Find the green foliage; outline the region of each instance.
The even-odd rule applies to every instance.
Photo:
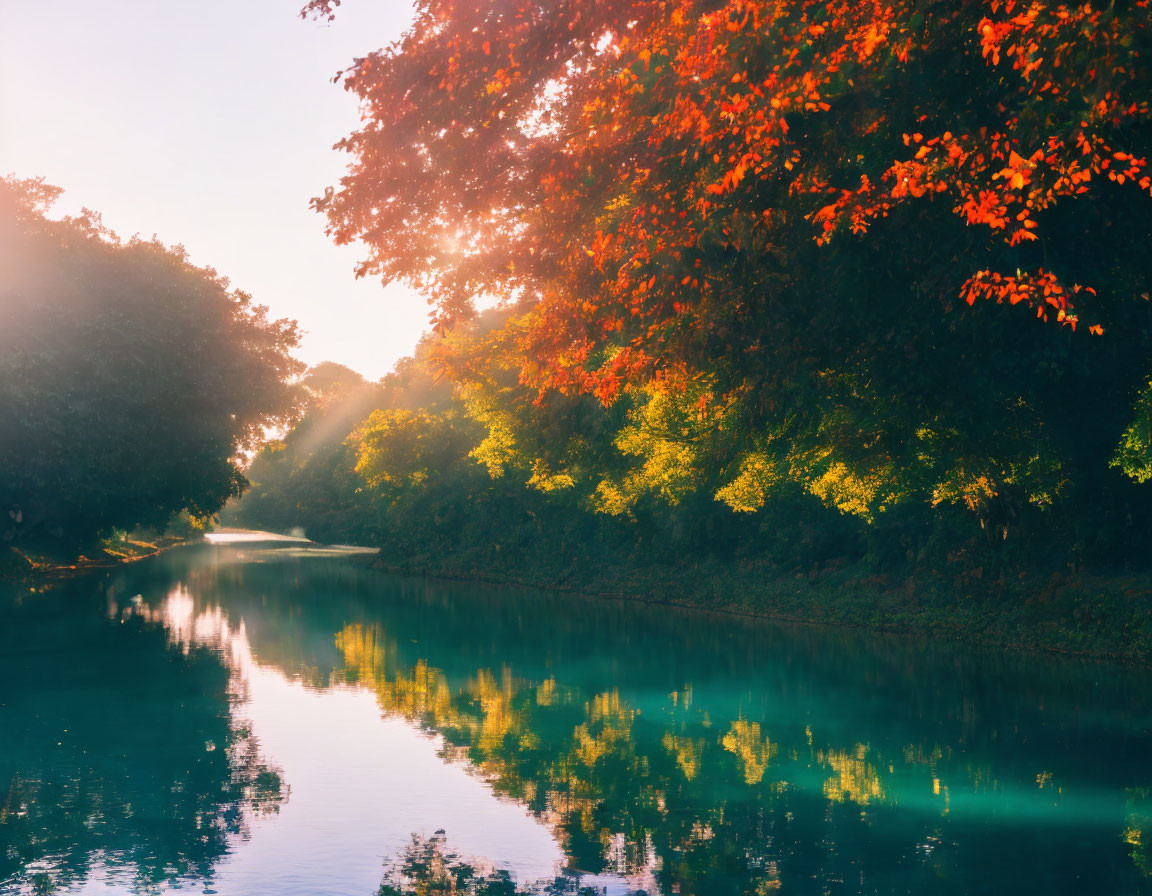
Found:
[[[611,576],[652,568],[692,570],[712,562],[755,571],[753,577],[783,578],[849,569],[857,577],[883,576],[895,582],[933,570],[960,580],[972,575],[989,586],[1023,570],[1138,561],[1147,543],[1147,530],[1130,524],[1148,515],[1141,488],[1107,465],[1109,446],[1103,432],[1075,424],[1088,406],[1065,407],[1059,396],[1036,391],[1028,402],[980,383],[934,396],[945,360],[895,364],[904,348],[878,341],[868,349],[881,360],[866,377],[821,376],[782,384],[789,412],[766,429],[747,398],[720,400],[712,380],[702,376],[669,389],[653,385],[630,389],[608,407],[586,396],[539,393],[520,382],[516,370],[516,313],[502,309],[428,339],[355,408],[318,398],[283,442],[266,448],[248,473],[257,486],[226,515],[226,522],[284,531],[301,526],[314,538],[379,545],[392,566],[597,586],[595,569]],[[1067,335],[1048,329],[1034,358],[1007,349],[988,358],[1001,382],[1024,382],[1015,372],[1067,346]],[[962,320],[932,336],[948,357],[974,347]],[[1125,410],[1122,396],[1095,402],[1091,411],[1119,422]]]
[[[1140,394],[1135,405],[1134,419],[1124,432],[1116,452],[1111,462],[1111,466],[1118,467],[1129,477],[1140,483],[1144,483],[1152,478],[1152,382]]]
[[[160,527],[181,511],[198,518],[213,514],[246,486],[236,460],[259,443],[267,427],[290,420],[297,395],[291,381],[301,366],[288,354],[298,340],[294,322],[269,320],[265,309],[211,270],[193,267],[181,250],[137,238],[121,242],[89,212],[79,218],[49,219],[45,213],[58,192],[39,181],[0,180],[0,470],[0,532],[6,541],[74,550],[109,528]]]
[[[197,516],[186,508],[172,515],[165,527],[165,533],[185,540],[205,534],[213,529],[215,520],[211,515]]]

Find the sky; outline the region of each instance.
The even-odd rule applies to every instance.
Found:
[[[0,173],[42,177],[66,191],[55,212],[74,213],[85,206],[101,213],[105,224],[125,237],[137,234],[184,246],[194,263],[215,268],[277,316],[296,319],[305,333],[298,354],[308,364],[334,359],[376,380],[412,349],[427,324],[427,302],[402,285],[354,279],[359,247],[336,247],[324,233],[324,219],[308,207],[309,199],[340,178],[348,158],[331,146],[360,124],[356,100],[331,78],[353,60],[400,37],[413,12],[405,0],[346,0],[333,24],[300,19],[301,0],[37,0],[0,4]]]

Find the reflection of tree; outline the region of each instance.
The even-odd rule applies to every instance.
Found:
[[[387,866],[377,896],[593,896],[599,891],[580,887],[579,879],[561,876],[550,882],[532,884],[518,887],[505,870],[495,869],[487,872],[474,866],[448,849],[444,831],[438,831],[430,837],[413,836],[412,841],[399,858]]]
[[[759,783],[763,778],[769,762],[778,750],[767,737],[761,738],[759,724],[738,719],[733,721],[729,733],[722,738],[721,742],[725,749],[737,756],[742,766],[744,779],[749,786]]]
[[[232,722],[228,672],[217,655],[205,649],[180,650],[169,645],[162,627],[131,615],[111,620],[49,594],[22,606],[0,602],[0,681],[5,682],[0,712],[0,889],[42,889],[83,881],[99,864],[131,880],[132,889],[143,892],[182,877],[208,877],[231,836],[244,833],[248,816],[278,810],[283,787],[278,772],[259,763],[257,745],[246,730]]]
[[[421,660],[405,668],[379,629],[349,625],[336,638],[346,658],[345,677],[373,688],[385,712],[398,714],[442,733],[448,754],[463,757],[486,774],[498,791],[521,800],[554,824],[573,866],[585,871],[640,875],[662,866],[667,880],[692,893],[717,870],[749,883],[771,883],[777,872],[754,838],[746,837],[747,814],[762,800],[776,797],[771,787],[748,794],[747,787],[758,784],[776,747],[760,733],[760,725],[737,722],[723,737],[697,729],[681,733],[672,732],[661,719],[650,723],[614,689],[583,699],[551,678],[536,683],[520,679],[505,668],[499,675],[483,669],[456,688],[444,672]],[[414,846],[409,856],[423,855],[426,867],[443,844],[434,839]],[[738,787],[741,792],[730,808],[713,800],[718,787]],[[410,879],[410,888],[382,892],[454,892]],[[506,892],[502,890],[466,889],[462,892]],[[482,887],[497,886],[485,877]],[[680,725],[688,726],[681,708]]]
[[[1134,864],[1145,877],[1152,878],[1152,788],[1129,788],[1127,796],[1127,824],[1124,835],[1124,839],[1131,849],[1131,853]]]
[[[866,761],[867,747],[861,744],[852,751],[832,750],[820,755],[833,774],[824,782],[823,793],[827,798],[836,802],[852,802],[862,805],[885,800],[885,792],[878,773],[874,765]]]
[[[336,636],[345,658],[344,678],[373,688],[384,711],[400,715],[443,735],[445,755],[466,761],[482,772],[498,792],[519,800],[553,825],[574,870],[652,878],[664,893],[767,893],[780,886],[787,876],[830,885],[845,878],[899,873],[923,885],[984,858],[1007,862],[1006,844],[985,816],[955,823],[958,840],[942,848],[941,821],[950,817],[949,789],[997,798],[1005,786],[985,762],[938,744],[860,743],[849,730],[822,744],[808,727],[767,727],[767,722],[710,713],[700,692],[671,695],[664,706],[636,705],[617,689],[585,694],[558,674],[536,681],[518,676],[506,665],[497,672],[483,668],[466,677],[435,666],[425,658],[404,662],[399,644],[376,626],[349,625]],[[412,880],[387,893],[515,892],[507,880],[480,876],[452,891]],[[1050,786],[1045,792],[1032,772],[1029,788],[1006,797],[1059,817],[1063,791]],[[1139,863],[1147,827],[1133,821],[1127,836]],[[911,815],[897,806],[901,799],[920,807]],[[434,839],[418,846],[434,852],[444,845]],[[1124,881],[1128,873],[1114,866],[1107,872]],[[1054,850],[1046,867],[1059,868]]]

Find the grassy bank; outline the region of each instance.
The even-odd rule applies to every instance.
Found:
[[[812,623],[846,626],[975,644],[988,648],[1037,651],[1113,660],[1130,665],[1152,665],[1152,573],[1080,574],[1057,573],[993,579],[970,576],[963,582],[928,573],[900,581],[856,574],[850,570],[788,576],[771,569],[717,562],[634,566],[617,563],[571,562],[565,567],[526,564],[505,556],[493,556],[489,562],[478,563],[475,557],[390,556],[384,553],[376,565],[391,572],[516,585]]]

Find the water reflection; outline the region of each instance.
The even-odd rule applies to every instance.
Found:
[[[112,600],[109,614],[77,605],[61,592],[22,600],[0,600],[0,892],[43,893],[78,886],[94,875],[114,880],[136,892],[149,892],[178,879],[207,879],[230,841],[246,835],[252,817],[276,811],[283,797],[280,778],[275,768],[263,763],[249,729],[233,712],[237,699],[227,667],[210,650],[173,647],[162,626],[129,608],[122,614]]]
[[[1099,756],[1081,754],[1087,734],[1038,720],[1064,711],[1022,706],[989,731],[944,709],[931,728],[957,731],[952,740],[906,739],[897,724],[843,732],[844,711],[833,710],[815,691],[801,699],[811,707],[809,724],[790,723],[776,693],[756,687],[735,700],[702,700],[698,686],[661,694],[636,682],[623,696],[620,687],[598,693],[556,683],[567,678],[559,662],[546,679],[521,678],[508,666],[456,678],[422,658],[405,665],[403,639],[351,624],[335,639],[345,658],[344,675],[375,690],[384,712],[403,716],[443,735],[447,756],[465,760],[493,782],[498,791],[523,802],[556,827],[572,870],[627,876],[630,888],[671,892],[749,892],[777,888],[788,878],[792,890],[847,886],[850,891],[890,892],[888,878],[917,893],[943,876],[964,880],[976,869],[1019,883],[1041,879],[1058,890],[1089,868],[1100,892],[1125,892],[1142,885],[1120,841],[1126,838],[1139,867],[1142,836],[1128,792],[1086,764],[1106,755],[1147,780],[1148,735],[1106,737]],[[1019,865],[1020,850],[1026,848],[1029,864]]]
[[[348,559],[290,547],[214,547],[168,555],[156,563],[118,571],[100,585],[143,598],[99,625],[42,605],[15,610],[8,630],[42,628],[42,639],[69,640],[107,682],[106,707],[148,744],[157,703],[212,703],[216,728],[194,711],[173,721],[170,768],[184,773],[223,759],[202,846],[160,847],[124,824],[120,847],[104,847],[61,792],[34,792],[19,805],[58,819],[53,846],[12,853],[0,876],[30,886],[39,863],[72,850],[177,886],[210,873],[220,893],[574,892],[589,887],[620,893],[879,893],[1152,892],[1152,710],[1147,676],[1084,663],[958,652],[895,639],[509,591],[391,579]],[[60,704],[70,679],[37,667],[4,692],[4,709],[24,725],[37,704],[57,726],[76,709]],[[288,788],[268,784],[239,715],[245,717],[293,793],[278,817],[239,839],[253,813],[279,803]],[[121,768],[121,787],[164,794],[143,762],[156,751],[136,746],[142,757]],[[87,729],[77,738],[105,762],[121,748]],[[109,659],[159,651],[166,674],[129,675],[150,662]],[[4,766],[0,752],[0,782],[26,778],[30,759]],[[47,779],[76,780],[83,772],[52,767]],[[0,846],[10,843],[8,816],[0,816]],[[155,813],[181,811],[154,794]],[[198,788],[180,781],[180,800]],[[124,802],[147,805],[134,791]]]

